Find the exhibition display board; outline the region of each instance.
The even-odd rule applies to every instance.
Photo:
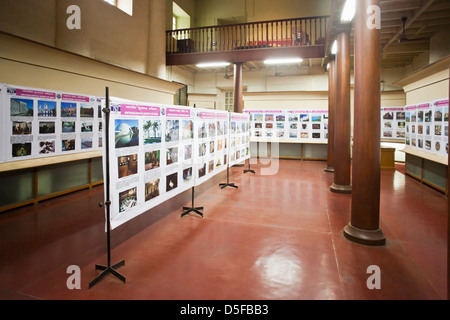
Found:
[[[64,92],[22,87],[3,84],[1,88],[1,115],[3,126],[2,130],[0,161],[5,162],[39,158],[45,157],[100,150],[102,146],[102,116],[100,108],[100,100],[94,96]]]
[[[110,106],[109,138],[109,154],[110,172],[104,175],[109,174],[111,181],[110,186],[111,212],[110,216],[111,228],[115,228],[171,198],[206,181],[235,163],[249,159],[249,130],[248,115],[237,114],[207,109],[195,109],[187,107],[128,101],[111,97]]]
[[[252,141],[268,141],[266,140],[285,142],[283,141],[296,142],[323,142],[328,140],[328,110],[244,110],[244,113],[250,114],[251,134]]]
[[[406,127],[405,140],[406,147],[431,153],[442,156],[447,156],[448,152],[448,113],[449,105],[448,98],[436,101],[407,106],[405,108]]]
[[[406,124],[405,107],[386,107],[381,109],[381,139],[405,141],[405,132]]]

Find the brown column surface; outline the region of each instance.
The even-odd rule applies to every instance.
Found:
[[[380,180],[381,176],[380,123],[380,103],[381,99],[380,86],[381,63],[380,48],[380,29],[369,29],[366,24],[368,6],[379,5],[379,0],[361,0],[357,2],[355,21],[355,88],[354,129],[352,175],[351,223],[344,228],[344,236],[354,242],[369,245],[385,245],[385,236],[379,227],[380,209]]]
[[[243,86],[242,81],[243,63],[235,63],[234,66],[234,112],[241,113],[242,113],[243,109]]]
[[[326,172],[334,173],[334,141],[335,113],[336,95],[335,91],[336,81],[336,74],[335,69],[336,67],[334,59],[329,62],[330,63],[328,81],[329,79],[329,88],[328,97],[329,101],[328,104],[329,108],[328,117],[328,145],[327,162],[327,166],[325,169]]]
[[[336,57],[336,92],[337,96],[336,100],[334,142],[334,155],[335,159],[334,168],[334,183],[330,188],[331,192],[348,194],[351,193],[351,175],[350,140],[350,37],[349,32],[342,32],[337,36],[338,50]]]

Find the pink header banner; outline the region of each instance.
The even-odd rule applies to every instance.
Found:
[[[428,108],[430,107],[430,103],[423,103],[425,104],[420,104],[416,107],[419,109]]]
[[[201,112],[200,114],[200,118],[203,119],[214,119],[215,117],[215,113],[213,112]]]
[[[189,117],[191,116],[190,109],[169,108],[168,108],[166,110],[166,116],[169,117]]]
[[[283,113],[283,111],[281,110],[266,110],[265,113]]]
[[[328,110],[312,110],[311,113],[328,113]]]
[[[126,104],[122,104],[121,107],[121,114],[123,115],[144,116],[152,116],[159,117],[160,115],[160,107],[149,106],[133,105]]]
[[[228,117],[228,113],[217,113],[217,118],[220,119],[227,119]]]
[[[62,94],[62,100],[69,101],[84,102],[88,102],[90,101],[89,97],[85,96],[69,94]]]
[[[54,99],[56,98],[56,94],[52,92],[48,92],[35,90],[25,89],[16,89],[16,95],[20,96],[29,97],[41,98],[50,99]]]
[[[402,111],[405,109],[402,107],[393,107],[389,108],[383,108],[383,111]]]
[[[263,111],[261,110],[246,110],[243,112],[250,113],[263,113]]]
[[[435,106],[437,107],[441,107],[448,106],[449,104],[449,100],[447,99],[445,100],[440,100],[435,102]]]
[[[406,105],[405,110],[413,110],[417,109],[417,106],[413,105],[415,106],[407,106]]]

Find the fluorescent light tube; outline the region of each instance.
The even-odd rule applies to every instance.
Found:
[[[220,67],[227,66],[231,63],[227,62],[210,62],[208,63],[200,63],[196,65],[197,67],[202,68]]]
[[[278,59],[269,59],[264,61],[265,64],[282,64],[295,63],[299,63],[303,61],[303,59],[299,58],[282,58]]]
[[[355,13],[356,0],[347,0],[344,7],[341,18],[341,22],[344,23],[348,23],[352,21],[354,17]]]

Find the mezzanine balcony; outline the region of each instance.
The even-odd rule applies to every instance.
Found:
[[[303,58],[319,58],[324,57],[324,50],[329,16],[324,16],[253,22],[239,24],[212,26],[166,31],[166,65],[194,64],[203,61],[225,61],[234,62],[259,61],[271,57],[273,58],[299,56]]]

